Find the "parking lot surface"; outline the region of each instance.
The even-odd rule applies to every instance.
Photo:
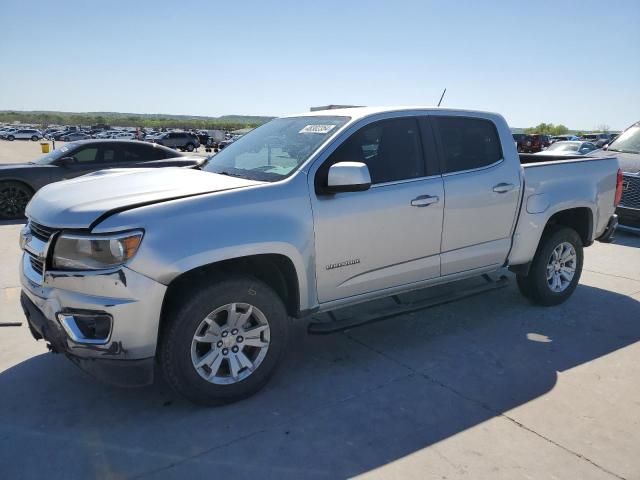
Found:
[[[640,237],[619,234],[617,244],[596,244],[585,251],[585,269],[579,287],[569,302],[554,308],[535,307],[526,302],[511,279],[508,287],[456,302],[331,335],[309,336],[304,321],[297,321],[283,365],[264,391],[246,401],[220,408],[198,408],[177,397],[160,381],[145,389],[118,389],[102,385],[84,374],[62,356],[48,353],[45,344],[32,339],[19,307],[18,244],[19,221],[0,226],[0,322],[21,322],[20,326],[0,326],[0,473],[3,478],[83,479],[88,478],[341,478],[359,476],[371,478],[503,478],[640,479]],[[30,142],[12,142],[11,148],[37,148]],[[0,147],[0,162],[8,161],[4,143]]]

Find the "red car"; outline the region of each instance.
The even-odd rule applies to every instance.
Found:
[[[527,153],[536,153],[548,148],[551,143],[549,135],[533,134],[528,134],[522,141],[522,152]]]

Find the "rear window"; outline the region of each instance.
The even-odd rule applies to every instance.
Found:
[[[444,163],[443,167],[443,173],[447,173],[475,169],[487,166],[499,161],[502,157],[501,145],[497,131],[493,122],[483,119],[459,117],[449,117],[435,116],[433,119],[443,152]]]

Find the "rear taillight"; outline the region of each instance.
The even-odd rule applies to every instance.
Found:
[[[618,169],[617,174],[616,187],[614,203],[614,206],[618,206],[622,198],[623,190],[623,174],[621,169]]]

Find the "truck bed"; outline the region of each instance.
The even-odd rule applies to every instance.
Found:
[[[551,162],[569,160],[587,160],[591,158],[583,155],[542,155],[527,153],[519,153],[520,161],[521,164],[524,165],[535,163]]]

